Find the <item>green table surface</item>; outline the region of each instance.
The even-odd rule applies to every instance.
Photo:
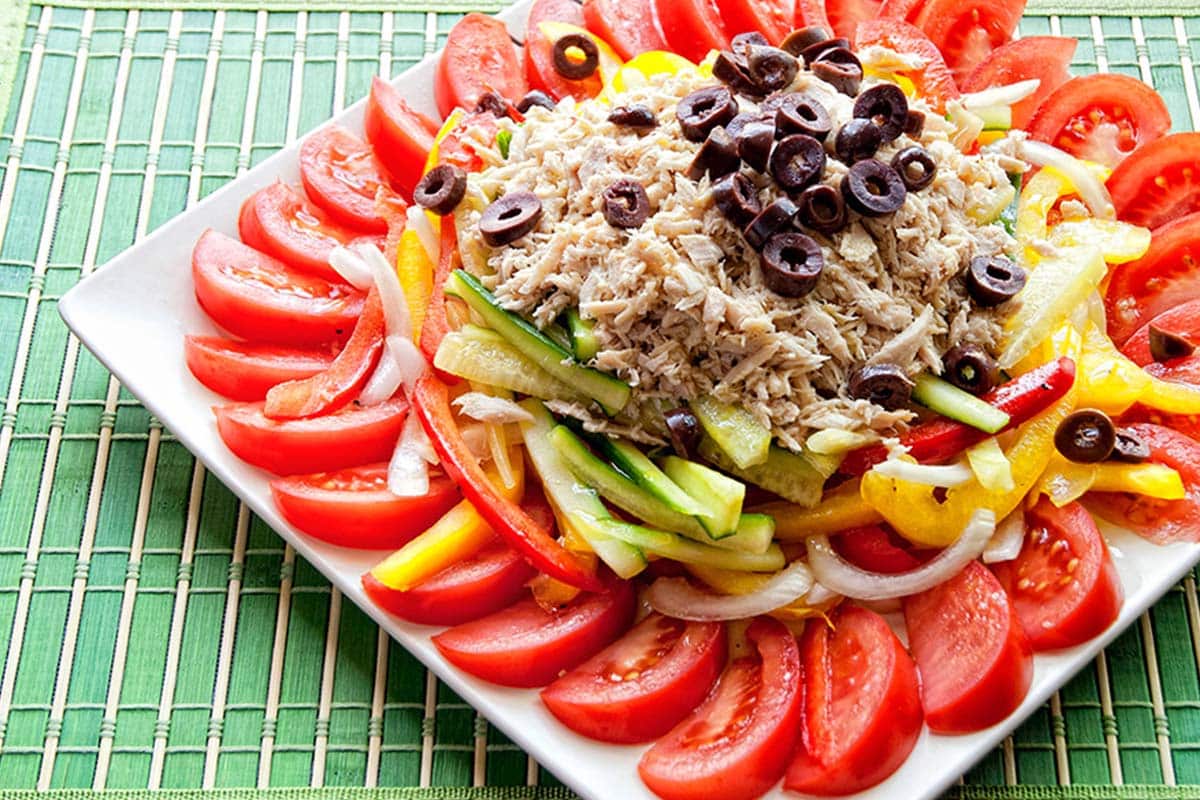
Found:
[[[454,2],[269,1],[261,7],[220,0],[148,0],[136,8],[116,0],[74,0],[30,7],[0,0],[0,76],[11,61],[14,88],[0,137],[0,556],[0,798],[51,788],[72,799],[106,788],[114,800],[138,799],[149,789],[178,790],[177,798],[250,797],[254,788],[279,787],[280,798],[567,798],[571,794],[385,636],[227,491],[67,333],[54,302],[79,279],[145,234],[365,93],[373,75],[394,76],[437,47],[465,4]],[[964,798],[1200,798],[1187,784],[1200,784],[1200,603],[1190,576],[973,770],[952,794]],[[1111,70],[1142,77],[1164,94],[1178,130],[1193,130],[1200,116],[1195,65],[1200,55],[1200,21],[1194,0],[1139,4],[1115,0],[1054,6],[1040,0],[1022,24],[1022,34],[1059,33],[1080,38],[1075,71]],[[134,297],[129,313],[156,297]]]

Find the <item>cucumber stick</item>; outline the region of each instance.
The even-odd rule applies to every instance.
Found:
[[[1007,426],[1011,419],[1008,414],[943,379],[928,373],[923,373],[916,378],[912,394],[913,400],[942,415],[971,426],[990,434],[995,434]]]
[[[745,484],[700,464],[673,456],[667,456],[662,465],[668,477],[686,491],[691,497],[702,505],[703,509],[698,518],[711,537],[715,539],[722,539],[736,533],[745,496]]]
[[[698,542],[669,533],[610,519],[598,521],[598,525],[606,534],[651,553],[687,564],[696,564],[724,569],[751,572],[775,572],[787,565],[784,553],[778,544],[771,543],[765,552],[760,554],[731,550]]]
[[[555,342],[525,319],[502,308],[491,293],[473,276],[462,270],[455,270],[448,278],[445,285],[446,292],[462,299],[493,329],[546,371],[586,396],[595,400],[610,414],[616,414],[627,404],[631,393],[630,387],[616,378],[576,362],[571,353]]]
[[[577,309],[571,309],[566,312],[567,328],[570,336],[572,349],[576,358],[582,361],[587,361],[595,357],[599,351],[599,342],[594,330],[594,323],[581,317]]]
[[[628,441],[603,436],[597,438],[596,443],[604,454],[622,471],[648,492],[656,497],[674,511],[681,514],[692,516],[698,515],[704,511],[704,507],[674,482],[638,448]]]
[[[743,469],[765,463],[768,457],[772,434],[743,408],[723,403],[709,396],[703,396],[691,402],[689,406],[706,434],[727,454],[734,464]]]
[[[501,336],[493,331],[468,324],[460,330],[447,333],[440,345],[433,361],[437,368],[466,380],[548,400],[560,400],[575,402],[586,399],[565,383],[544,370]]]
[[[699,446],[699,452],[706,459],[723,470],[747,482],[758,486],[801,506],[812,507],[820,501],[827,476],[813,466],[809,459],[776,446],[771,446],[766,463],[743,469],[734,464],[729,456],[708,437],[704,437]]]

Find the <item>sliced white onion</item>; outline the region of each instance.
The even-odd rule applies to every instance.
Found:
[[[1046,143],[1025,139],[1018,143],[1017,155],[1035,166],[1052,167],[1068,179],[1094,216],[1105,219],[1115,219],[1115,212],[1109,192],[1099,178],[1080,161],[1067,153]]]
[[[806,541],[810,565],[816,580],[831,590],[851,598],[865,600],[878,600],[907,596],[933,587],[954,576],[970,562],[980,556],[995,531],[995,514],[989,509],[978,509],[973,515],[957,541],[929,562],[911,571],[895,574],[884,574],[866,571],[844,560],[832,546],[827,535],[810,536]]]
[[[360,394],[359,403],[364,406],[374,406],[384,402],[391,398],[401,386],[402,377],[399,365],[385,347],[375,370]]]
[[[374,278],[369,267],[357,254],[347,248],[338,246],[332,250],[328,259],[330,266],[348,283],[359,290],[366,291],[374,284]]]
[[[410,413],[407,419],[397,446],[389,463],[387,476],[389,492],[400,497],[419,497],[428,494],[430,485],[427,456],[426,450],[433,450],[416,414]]]
[[[977,92],[964,94],[961,99],[964,106],[969,109],[982,108],[993,106],[1010,106],[1032,95],[1040,87],[1040,79],[1030,79],[1011,84],[990,88]]]
[[[440,245],[439,238],[425,210],[414,204],[408,208],[406,213],[407,219],[407,227],[415,233],[420,241],[430,262],[434,264],[438,263],[440,256]]]
[[[427,369],[428,365],[422,352],[410,339],[402,335],[389,335],[387,339],[387,352],[390,356],[397,363],[400,374],[401,383],[409,394],[411,395],[417,381]]]
[[[529,412],[511,400],[486,394],[482,392],[467,392],[454,399],[453,403],[459,410],[462,415],[482,422],[499,424],[510,423],[533,422],[533,417]]]
[[[991,539],[987,545],[982,556],[983,562],[989,564],[1010,561],[1018,556],[1023,546],[1026,530],[1024,511],[1021,507],[1001,521]]]
[[[898,458],[891,458],[880,463],[873,468],[874,471],[886,477],[922,485],[950,488],[964,484],[973,478],[973,473],[968,465],[960,462],[948,465],[931,465],[921,464]]]
[[[842,596],[819,583],[814,583],[804,598],[805,604],[811,607],[818,607],[837,600]]]
[[[697,588],[682,578],[660,578],[651,585],[645,598],[653,609],[667,616],[685,620],[716,621],[746,618],[765,614],[795,602],[806,595],[813,585],[812,573],[804,562],[797,561],[775,575],[756,592],[740,595],[717,595]]]
[[[408,304],[395,269],[376,247],[366,244],[356,246],[355,251],[369,268],[375,285],[379,293],[384,315],[386,335],[410,338],[412,330]]]

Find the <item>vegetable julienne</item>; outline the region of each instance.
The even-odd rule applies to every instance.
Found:
[[[1200,194],[1185,167],[1200,157],[1200,136],[1171,135],[1159,101],[1133,111],[1104,94],[1112,80],[1066,78],[1071,41],[1048,39],[1049,56],[1027,60],[1008,38],[1022,4],[798,3],[745,0],[616,3],[536,0],[527,52],[517,52],[502,23],[472,14],[451,32],[436,76],[440,123],[412,110],[387,83],[373,85],[362,138],[341,127],[317,132],[302,150],[302,187],[276,183],[246,199],[240,242],[210,231],[196,244],[192,266],[198,302],[235,339],[188,337],[187,363],[198,380],[233,402],[215,409],[218,431],[234,454],[275,474],[273,499],[297,529],[337,546],[394,551],[362,578],[367,595],[384,610],[415,623],[449,627],[433,640],[449,663],[491,683],[532,688],[565,726],[599,741],[651,744],[638,774],[662,798],[755,798],[775,785],[810,794],[853,794],[884,780],[905,762],[923,724],[942,734],[975,731],[1005,719],[1027,693],[1035,651],[1075,646],[1102,634],[1118,616],[1123,591],[1093,514],[1158,542],[1200,539],[1200,333],[1186,303],[1200,292]],[[865,602],[900,602],[908,646]],[[654,612],[637,623],[639,596]]]

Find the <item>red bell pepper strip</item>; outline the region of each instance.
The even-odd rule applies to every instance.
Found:
[[[1013,429],[1052,405],[1064,396],[1074,384],[1076,372],[1075,361],[1064,357],[1030,371],[992,390],[980,398],[1010,415],[1010,422],[1001,432]],[[907,447],[910,455],[921,463],[940,462],[949,459],[991,435],[963,423],[943,418],[919,425],[900,437],[901,444]],[[887,459],[889,451],[882,445],[874,445],[849,452],[838,471],[848,475],[860,475]]]
[[[451,414],[448,387],[429,372],[417,382],[414,393],[413,406],[441,461],[443,469],[459,486],[465,496],[498,535],[522,555],[531,565],[553,578],[586,591],[603,591],[604,583],[572,553],[554,539],[545,525],[538,523],[518,505],[504,498],[491,484],[461,435]]]
[[[449,275],[461,265],[458,249],[454,217],[446,216],[441,219],[441,238],[440,257],[434,277],[432,290],[420,336],[420,347],[428,362],[432,364],[442,340],[451,328],[447,312],[444,287]],[[447,383],[453,384],[459,382],[457,377],[437,371],[440,377]]]
[[[263,415],[273,419],[298,419],[330,413],[344,406],[357,396],[367,382],[379,361],[384,345],[384,317],[381,299],[377,290],[373,287],[366,298],[362,312],[346,345],[328,368],[307,378],[288,381],[272,387],[267,393]]]

